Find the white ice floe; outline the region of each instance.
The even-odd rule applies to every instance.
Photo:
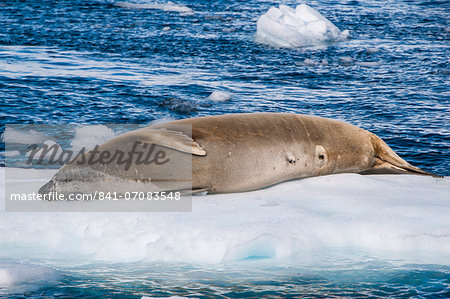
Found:
[[[109,128],[104,125],[88,125],[86,126],[82,126],[77,128],[75,132],[75,136],[71,142],[72,150],[77,151],[81,150],[84,147],[86,151],[93,149],[96,145],[100,145],[108,141],[116,136],[113,130]]]
[[[375,47],[368,47],[370,48],[366,48],[366,52],[370,54],[376,53],[380,51],[380,49]]]
[[[50,160],[51,157],[58,159],[59,155],[61,154],[63,150],[59,144],[52,140],[46,140],[45,142],[34,149],[32,149],[26,153],[26,157],[31,160],[34,161],[41,160],[43,161]]]
[[[450,178],[437,178],[409,175],[379,175],[365,176],[354,174],[340,174],[286,182],[266,189],[250,192],[193,197],[193,212],[151,213],[0,213],[0,258],[67,260],[77,263],[100,261],[125,262],[130,261],[204,263],[226,263],[255,258],[271,259],[288,258],[298,261],[307,260],[314,254],[326,255],[330,251],[341,251],[348,259],[356,252],[363,252],[378,257],[409,262],[433,263],[450,265]],[[34,192],[50,178],[56,171],[8,168],[6,176],[8,186],[21,192]],[[4,179],[0,177],[0,194],[4,194]],[[0,168],[3,177],[5,168]]]
[[[185,5],[174,3],[171,0],[166,3],[145,2],[140,2],[138,3],[122,1],[121,2],[117,2],[113,5],[120,7],[131,9],[153,9],[172,12],[177,12],[185,14],[192,14],[193,10]]]
[[[311,60],[313,59],[306,58],[303,62],[303,64],[311,66],[317,65],[318,64],[317,61]]]
[[[231,94],[227,92],[221,91],[214,91],[208,96],[208,100],[209,99],[216,102],[220,102],[227,101],[231,99]]]
[[[351,57],[347,56],[342,56],[344,57],[340,57],[339,61],[341,62],[339,63],[345,64],[349,64],[353,62],[355,60]]]
[[[23,130],[19,130],[10,126],[6,126],[4,133],[2,135],[1,140],[6,144],[10,143],[25,144],[39,144],[45,141],[48,137],[43,133],[32,130],[25,131]]]
[[[362,62],[358,62],[358,65],[366,67],[371,67],[380,66],[381,64],[382,63],[377,61],[373,62],[363,61]]]
[[[341,31],[330,21],[316,10],[305,4],[300,4],[294,9],[285,5],[280,5],[279,8],[272,7],[258,19],[257,26],[256,41],[276,47],[288,47],[290,48],[308,46],[327,42],[340,41],[348,38],[349,34],[348,30]]]
[[[4,157],[8,158],[11,157],[19,156],[20,154],[20,152],[18,151],[6,151],[4,152],[3,153]]]

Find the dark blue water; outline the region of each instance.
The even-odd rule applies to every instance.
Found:
[[[219,266],[215,265],[169,264],[116,264],[112,265],[98,264],[65,268],[63,273],[56,273],[57,281],[49,282],[43,287],[29,291],[24,294],[28,297],[40,298],[45,297],[67,298],[65,296],[72,298],[140,298],[144,296],[159,297],[179,296],[197,298],[306,298],[335,298],[339,297],[374,298],[394,297],[399,298],[449,298],[450,269],[443,270],[434,266],[381,264],[365,260],[360,263],[353,264],[353,269],[298,267],[286,267],[286,264],[276,265],[263,262],[246,261],[236,264]]]
[[[146,123],[163,117],[180,118],[240,112],[291,112],[323,116],[342,120],[369,130],[383,138],[394,150],[411,163],[442,175],[450,175],[448,163],[450,155],[450,50],[450,5],[448,1],[307,1],[340,28],[350,30],[350,40],[324,46],[295,49],[279,49],[255,43],[256,19],[279,1],[179,1],[195,12],[189,15],[157,9],[130,9],[114,5],[115,1],[75,0],[60,1],[10,0],[0,2],[0,68],[1,130],[8,123]],[[366,268],[359,280],[338,280],[340,271],[308,271],[298,267],[288,275],[285,266],[282,271],[266,270],[257,274],[245,271],[212,269],[207,278],[194,276],[163,276],[162,281],[155,278],[164,269],[194,273],[207,270],[174,268],[170,265],[136,269],[129,265],[109,265],[105,275],[93,269],[67,269],[60,284],[28,293],[32,296],[102,296],[183,295],[235,297],[248,296],[392,296],[449,297],[449,270],[445,267],[412,266],[405,269],[389,265],[378,272]],[[214,102],[206,98],[215,90],[225,91],[233,95],[230,101]],[[327,64],[307,65],[303,63],[306,58],[316,61],[326,60]],[[281,1],[293,7],[296,1]],[[119,281],[104,279],[115,275]],[[149,274],[147,278],[137,279],[143,273]]]
[[[317,115],[343,120],[376,133],[409,162],[443,175],[449,175],[448,158],[450,154],[449,44],[450,34],[450,4],[446,1],[341,1],[308,1],[341,29],[350,29],[352,40],[318,48],[277,49],[255,43],[256,19],[272,5],[278,5],[277,1],[200,1],[184,2],[196,13],[189,15],[153,9],[131,9],[115,6],[113,1],[30,1],[4,1],[0,5],[0,96],[2,100],[1,123],[144,123],[163,117],[181,118],[206,115],[242,112],[292,112]],[[212,103],[205,98],[215,89],[232,93],[231,102]],[[302,63],[306,59],[327,60],[328,65],[307,66]],[[352,57],[353,63],[341,63],[342,57]],[[283,1],[293,7],[295,1]],[[371,54],[372,47],[380,51]]]

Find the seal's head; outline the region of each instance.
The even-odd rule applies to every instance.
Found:
[[[38,193],[42,195],[48,194],[52,192],[55,192],[56,188],[55,189],[55,184],[53,180],[51,180],[44,185],[38,190]]]

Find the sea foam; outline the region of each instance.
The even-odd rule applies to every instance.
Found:
[[[316,10],[305,4],[300,4],[294,9],[285,5],[280,5],[279,8],[272,7],[258,19],[257,26],[256,41],[261,43],[270,45],[276,47],[286,47],[291,48],[307,46],[328,42],[336,41],[340,41],[348,38],[349,34],[348,30],[341,31],[330,21]]]
[[[60,278],[60,273],[49,267],[27,264],[7,262],[0,262],[0,296],[4,295],[6,289],[12,288],[16,291],[25,290],[29,291],[55,282]]]
[[[153,9],[171,12],[177,12],[185,14],[192,14],[193,10],[190,8],[184,5],[174,3],[171,1],[166,2],[168,3],[161,3],[149,2],[151,3],[146,2],[142,3],[124,2],[117,2],[113,5],[120,7],[132,9]]]

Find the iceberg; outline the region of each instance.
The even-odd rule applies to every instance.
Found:
[[[305,4],[300,4],[294,9],[285,5],[280,5],[279,8],[272,7],[258,19],[257,26],[256,41],[265,44],[276,47],[283,47],[292,48],[308,46],[322,43],[345,40],[349,37],[349,30],[341,31],[330,21],[316,10]]]

